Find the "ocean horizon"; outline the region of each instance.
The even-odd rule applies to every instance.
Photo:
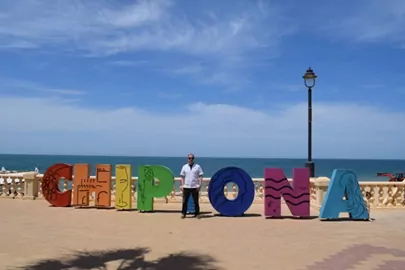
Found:
[[[81,163],[91,163],[92,175],[95,175],[95,164],[112,164],[113,168],[116,164],[131,164],[133,167],[133,176],[137,176],[137,167],[140,165],[161,165],[170,168],[175,176],[178,176],[181,168],[187,161],[186,157],[141,157],[119,156],[101,156],[79,155],[44,155],[22,154],[0,154],[0,167],[4,167],[8,170],[25,171],[32,171],[37,167],[42,174],[47,168],[56,163],[66,163],[70,164]],[[315,173],[317,177],[322,176],[331,177],[333,169],[351,169],[355,171],[359,181],[388,181],[388,177],[377,177],[377,172],[385,172],[392,173],[405,171],[405,160],[373,159],[334,159],[314,159],[315,165]],[[205,177],[210,177],[218,170],[224,167],[231,166],[240,167],[250,174],[252,178],[263,178],[264,168],[271,167],[277,167],[283,169],[287,177],[292,177],[292,168],[304,167],[306,159],[294,158],[249,158],[201,157],[197,157],[195,161],[203,167]],[[114,176],[115,170],[112,171]]]

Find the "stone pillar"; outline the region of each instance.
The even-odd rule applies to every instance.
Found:
[[[38,196],[38,186],[39,182],[37,176],[36,178],[37,174],[36,172],[27,172],[29,173],[24,173],[23,177],[24,179],[24,195],[23,199],[29,199],[33,200],[37,198]]]
[[[316,198],[316,203],[319,208],[321,207],[324,201],[324,196],[328,189],[328,184],[330,180],[329,178],[325,177],[319,177],[315,179]]]

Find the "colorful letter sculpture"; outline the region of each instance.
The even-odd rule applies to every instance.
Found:
[[[84,207],[89,206],[90,193],[95,191],[95,207],[100,208],[111,208],[111,176],[112,178],[111,170],[112,166],[109,164],[96,164],[96,178],[92,180],[89,176],[90,168],[89,164],[76,164],[75,167],[74,190],[73,202],[74,206],[79,207]]]
[[[247,172],[240,168],[234,167],[226,167],[216,172],[211,179],[208,190],[209,199],[214,209],[222,215],[227,216],[239,216],[243,215],[245,211],[249,209],[254,200],[255,188],[252,179]],[[233,200],[228,200],[224,193],[224,187],[231,182],[235,183],[238,186],[239,190],[238,196]]]
[[[308,217],[310,214],[309,180],[309,170],[306,168],[293,168],[293,175],[292,186],[291,186],[282,169],[278,168],[266,168],[264,173],[265,181],[265,196],[264,211],[266,217],[281,217],[281,197],[283,197],[293,216]]]
[[[319,219],[338,219],[341,212],[349,212],[351,219],[358,219],[365,220],[369,219],[369,214],[362,195],[356,174],[352,170],[336,169],[332,172],[332,176],[325,199],[320,211]],[[346,197],[346,200],[341,198]]]
[[[43,195],[48,202],[53,206],[58,207],[66,207],[71,205],[72,191],[70,190],[61,192],[59,188],[59,182],[61,178],[63,178],[69,181],[72,181],[73,166],[69,164],[55,164],[48,168],[44,174],[41,186]]]
[[[153,197],[162,197],[166,196],[171,192],[173,188],[173,184],[174,176],[172,172],[169,168],[162,166],[149,166],[145,165],[143,166],[139,166],[138,170],[137,197],[137,209],[141,211],[153,211]],[[159,184],[155,184],[156,178],[159,182]]]
[[[89,164],[78,164],[74,165],[58,163],[48,168],[42,178],[41,184],[43,196],[52,206],[63,207],[72,205],[72,193],[73,195],[73,205],[77,207],[87,207],[90,203],[90,195],[95,192],[95,208],[111,208],[112,168],[111,164],[96,164],[96,178],[89,177],[90,169]],[[278,168],[265,168],[264,172],[265,184],[265,194],[264,212],[266,217],[281,217],[281,197],[283,197],[293,216],[308,217],[310,213],[309,169],[305,168],[294,168],[291,186],[282,169]],[[209,201],[215,210],[224,216],[241,216],[247,211],[253,202],[255,194],[255,188],[251,177],[243,169],[236,167],[227,167],[219,170],[212,176],[208,190]],[[348,212],[351,219],[358,220],[369,220],[369,210],[362,195],[356,175],[353,170],[334,169],[325,199],[320,211],[319,219],[338,219],[341,212]],[[153,211],[155,197],[164,197],[172,192],[174,177],[172,172],[168,167],[151,165],[143,165],[138,167],[137,196],[137,210],[142,211]],[[127,210],[132,209],[132,166],[127,164],[118,164],[116,168],[116,178],[115,185],[116,189],[115,204],[116,209]],[[239,191],[237,197],[233,200],[228,200],[224,193],[225,186],[233,182],[238,186]],[[61,191],[59,184],[61,178],[73,182],[73,190]],[[191,196],[187,203],[187,213],[195,213],[195,205]]]
[[[115,207],[118,209],[127,210],[132,209],[132,166],[130,165],[116,165],[116,178],[115,182],[116,188],[116,194]]]

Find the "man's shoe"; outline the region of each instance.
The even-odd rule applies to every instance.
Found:
[[[201,219],[201,217],[202,216],[198,215],[193,216],[198,219]]]
[[[181,219],[185,219],[185,217],[187,216],[183,215],[182,214]]]

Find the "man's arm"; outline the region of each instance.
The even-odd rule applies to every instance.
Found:
[[[203,174],[204,174],[202,169],[203,168],[199,167],[199,187],[201,187],[203,180]]]

